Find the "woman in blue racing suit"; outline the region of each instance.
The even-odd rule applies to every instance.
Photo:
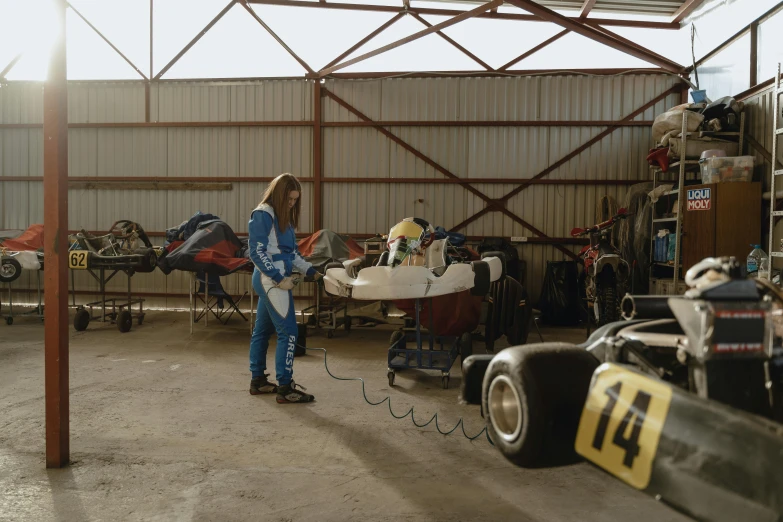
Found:
[[[250,348],[251,394],[277,393],[277,403],[304,403],[313,401],[315,396],[305,393],[305,389],[295,384],[293,380],[293,364],[298,332],[292,290],[296,284],[291,274],[296,271],[318,279],[322,277],[298,252],[295,233],[300,215],[301,199],[301,185],[293,175],[286,173],[275,178],[268,187],[259,206],[253,210],[249,223],[249,237],[248,250],[255,267],[252,280],[254,290],[259,297],[256,322],[251,339]],[[275,331],[277,335],[275,365],[277,384],[270,382],[266,373],[266,358],[270,337]]]

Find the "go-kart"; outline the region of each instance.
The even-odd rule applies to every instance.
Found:
[[[386,238],[388,250],[382,253],[376,265],[360,269],[360,260],[347,261],[340,267],[327,267],[323,282],[327,293],[360,300],[391,300],[425,298],[457,293],[468,290],[477,295],[487,295],[490,284],[501,277],[503,270],[501,258],[488,256],[480,261],[464,262],[458,252],[449,246],[446,239],[436,240],[434,227],[420,218],[406,218],[393,227]]]
[[[43,253],[32,251],[13,251],[0,246],[0,282],[4,283],[8,283],[12,282],[20,277],[23,269],[28,270],[40,270],[43,266]]]
[[[595,331],[584,344],[546,343],[511,347],[494,356],[473,356],[463,362],[463,401],[481,405],[492,441],[506,458],[522,467],[554,465],[582,456],[625,482],[698,520],[783,520],[783,396],[783,351],[781,347],[783,292],[768,281],[742,278],[739,264],[732,258],[709,258],[691,268],[685,276],[690,289],[683,297],[626,296],[622,304],[625,321],[611,323]]]
[[[155,270],[161,249],[153,247],[147,235],[139,224],[128,220],[121,220],[114,223],[107,234],[100,236],[95,236],[83,230],[73,236],[68,258],[70,269],[82,270],[96,268],[102,268],[128,270],[143,273],[151,272]]]

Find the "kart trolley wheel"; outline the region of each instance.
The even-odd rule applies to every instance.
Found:
[[[89,324],[91,317],[90,312],[84,308],[79,308],[76,313],[74,320],[74,329],[77,331],[82,331],[86,330]]]
[[[22,268],[20,263],[15,259],[11,257],[0,260],[0,282],[7,283],[13,282],[15,280],[20,277]]]

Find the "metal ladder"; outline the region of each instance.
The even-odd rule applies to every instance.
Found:
[[[773,95],[773,108],[774,112],[772,134],[771,168],[770,195],[770,219],[768,252],[769,256],[768,271],[763,276],[760,272],[759,277],[765,277],[770,280],[772,279],[773,269],[773,260],[776,258],[783,258],[783,249],[779,248],[774,248],[774,234],[775,218],[783,217],[783,211],[775,211],[777,198],[776,189],[776,182],[777,176],[783,175],[783,169],[776,170],[777,158],[778,140],[783,133],[783,129],[778,129],[778,124],[780,112],[780,97],[783,93],[783,89],[781,89],[781,64],[778,62],[777,73],[775,79]]]

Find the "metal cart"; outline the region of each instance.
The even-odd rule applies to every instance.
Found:
[[[111,273],[107,278],[105,268],[99,268],[97,276],[92,268],[73,267],[74,263],[69,263],[71,270],[71,283],[72,305],[77,310],[74,320],[74,329],[81,332],[87,328],[91,320],[99,320],[105,323],[107,318],[112,322],[116,324],[120,332],[124,333],[130,331],[134,317],[140,326],[145,316],[143,307],[144,299],[138,298],[133,300],[131,289],[131,279],[134,274],[134,270],[114,267],[110,269]],[[80,305],[76,305],[76,295],[74,273],[77,269],[86,270],[100,285],[100,300]],[[127,297],[121,298],[106,298],[106,284],[120,272],[127,274]],[[132,306],[138,304],[138,313],[133,313]],[[94,309],[100,307],[100,313],[96,314]],[[77,252],[82,253],[85,251],[72,251],[71,255]]]
[[[342,298],[337,298],[330,295],[325,303],[321,303],[321,283],[318,281],[312,281],[315,285],[315,304],[299,311],[301,319],[298,324],[326,330],[326,336],[331,339],[338,328],[342,326],[347,333],[351,330],[352,322],[352,318],[347,315],[347,302]],[[305,320],[305,313],[311,313],[309,321]],[[311,282],[308,278],[307,282]]]
[[[21,312],[14,312],[13,293],[10,282],[8,285],[8,311],[5,315],[2,312],[3,307],[0,301],[0,318],[4,319],[9,326],[13,325],[15,317],[32,317],[44,320],[44,308],[42,299],[41,282],[41,270],[36,271],[37,285],[37,303],[32,310]]]
[[[427,333],[423,333],[420,319],[421,299],[415,299],[415,323],[413,327],[395,331],[391,336],[388,354],[388,366],[387,375],[390,387],[394,386],[395,374],[396,370],[411,369],[440,370],[443,389],[449,389],[450,370],[458,355],[463,359],[472,354],[472,336],[469,331],[461,336],[438,336],[432,334],[432,314],[430,314],[430,328]],[[415,342],[415,348],[407,348],[408,342]],[[428,349],[423,346],[426,341]],[[432,299],[429,306],[432,307]]]

